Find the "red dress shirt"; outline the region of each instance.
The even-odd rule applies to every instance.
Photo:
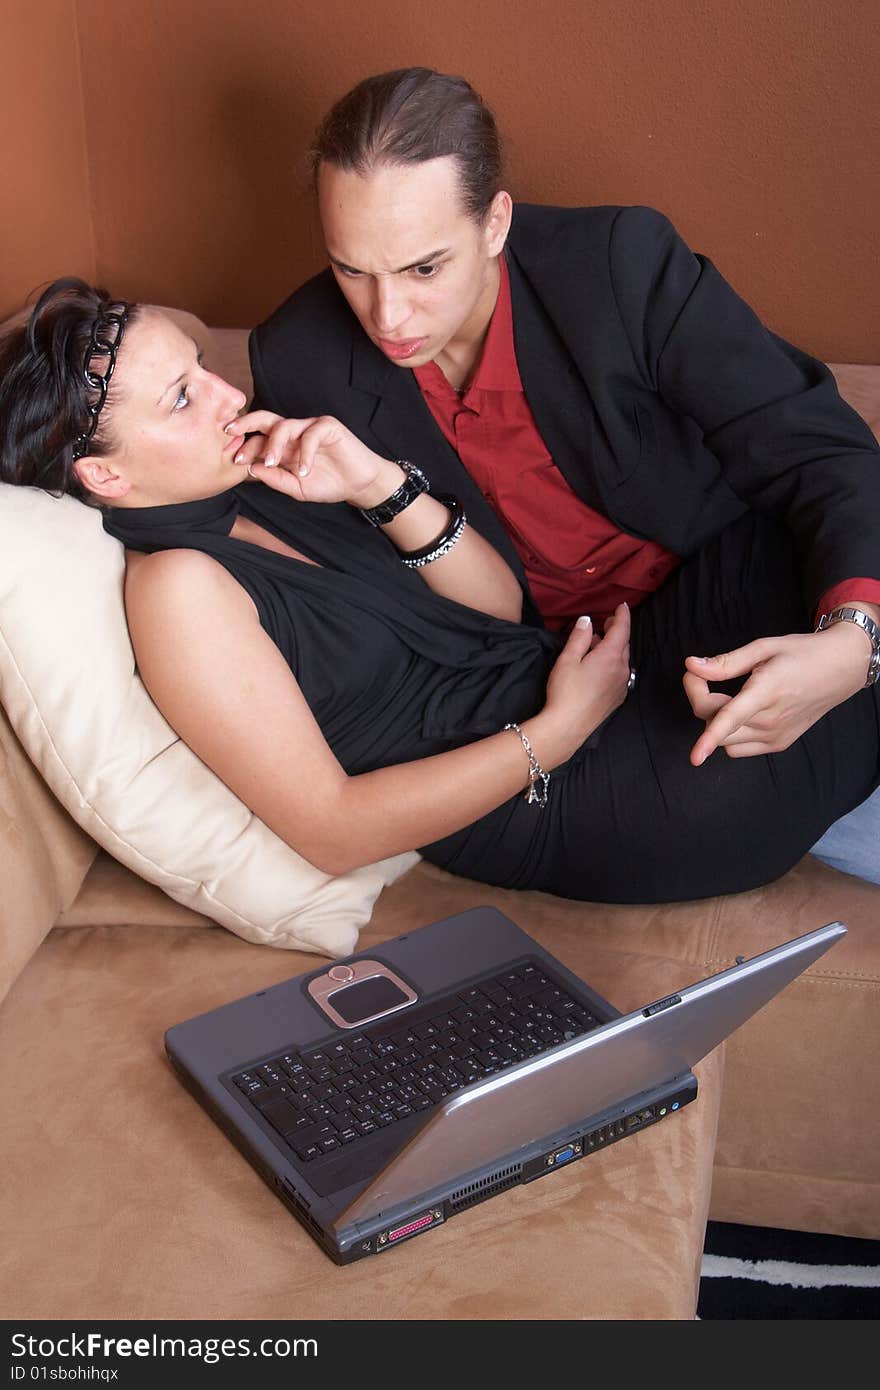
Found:
[[[633,607],[657,588],[678,564],[680,558],[657,543],[630,536],[575,495],[548,453],[525,396],[516,360],[509,275],[502,255],[498,297],[478,364],[468,387],[461,394],[452,387],[435,361],[413,370],[416,381],[440,429],[504,525],[522,561],[535,602],[548,629],[566,629],[582,613],[589,614],[599,632],[605,619],[623,599]],[[850,601],[880,602],[880,581],[855,579],[838,585],[823,596],[818,613]]]

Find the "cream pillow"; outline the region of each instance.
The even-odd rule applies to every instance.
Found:
[[[350,954],[381,890],[419,860],[412,852],[333,878],[307,863],[256,818],[176,735],[155,707],[136,673],[122,601],[124,554],[121,544],[104,532],[98,512],[69,497],[57,499],[39,490],[0,484],[0,700],[24,749],[68,813],[106,851],[179,902],[206,915],[249,941],[336,955]]]

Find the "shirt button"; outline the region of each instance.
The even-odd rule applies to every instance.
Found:
[[[598,567],[597,565],[593,565],[585,568],[584,573],[588,575],[594,575],[597,571]]]

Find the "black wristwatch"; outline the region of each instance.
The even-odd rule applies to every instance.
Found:
[[[383,502],[374,507],[366,509],[360,508],[361,515],[374,527],[389,523],[404,510],[420,495],[430,491],[430,485],[427,477],[418,467],[406,460],[397,460],[398,466],[404,470],[406,476],[400,486]]]
[[[862,610],[853,606],[842,606],[820,616],[816,631],[821,631],[841,621],[850,622],[862,628],[872,642],[872,654],[869,662],[866,687],[873,685],[880,677],[880,628],[869,615]]]

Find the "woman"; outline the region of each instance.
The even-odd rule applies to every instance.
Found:
[[[878,780],[876,687],[826,715],[793,748],[775,756],[713,760],[699,773],[688,762],[695,720],[680,683],[681,648],[669,642],[672,621],[701,647],[683,612],[690,582],[704,584],[704,551],[642,607],[632,630],[627,606],[619,605],[599,641],[581,618],[568,638],[519,622],[523,592],[501,556],[469,526],[455,498],[431,496],[416,468],[378,457],[335,419],[285,421],[264,412],[242,418],[243,394],[204,369],[197,345],[157,311],[118,303],[77,281],[60,281],[44,292],[27,325],[5,341],[0,358],[0,453],[4,481],[71,493],[104,509],[104,527],[127,545],[126,609],[138,666],[153,699],[182,738],[272,829],[318,867],[335,874],[409,848],[467,878],[593,900],[658,902],[738,891],[783,874],[831,822],[865,798]],[[761,620],[784,632],[804,620],[791,557],[782,543],[742,548],[761,571],[717,598],[731,639],[744,640],[754,619],[748,594],[761,593]],[[800,797],[805,760],[816,790],[813,813],[789,825],[785,798]],[[242,482],[244,435],[264,433],[263,459]],[[866,755],[841,769],[834,747],[856,739]]]

